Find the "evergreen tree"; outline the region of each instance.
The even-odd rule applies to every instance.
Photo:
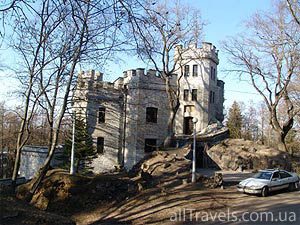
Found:
[[[229,114],[227,122],[227,126],[229,130],[231,138],[241,138],[242,122],[243,119],[242,116],[240,108],[237,102],[235,100],[232,106],[229,110]]]
[[[75,158],[74,167],[75,165],[75,169],[78,173],[79,166],[81,160],[87,160],[95,156],[96,152],[93,147],[93,142],[92,138],[88,133],[86,124],[83,118],[77,118],[76,116],[75,123],[75,143],[74,147],[75,155],[74,153]],[[72,129],[71,129],[65,142],[65,144],[64,155],[70,159],[71,152],[72,146]],[[70,167],[70,164],[68,163],[67,167]]]

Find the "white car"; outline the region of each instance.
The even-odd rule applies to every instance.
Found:
[[[299,185],[299,178],[297,174],[295,173],[291,173],[283,170],[273,169],[271,170],[262,170],[257,173],[253,178],[249,178],[244,180],[239,183],[238,187],[238,191],[240,192],[252,194],[260,194],[264,197],[266,197],[270,192],[287,188],[291,191],[294,190],[298,189]]]

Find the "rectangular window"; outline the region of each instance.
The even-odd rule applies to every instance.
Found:
[[[155,123],[157,123],[157,117],[158,109],[153,107],[147,107],[146,110],[146,122]]]
[[[104,138],[102,137],[97,137],[97,153],[99,154],[103,154],[104,152]]]
[[[193,76],[198,76],[198,65],[193,65]]]
[[[98,116],[98,123],[105,123],[105,107],[99,107]]]
[[[211,79],[213,80],[213,67],[211,67],[210,74]]]
[[[197,89],[192,89],[192,101],[197,101]]]
[[[184,91],[184,97],[183,95],[184,101],[188,101],[189,99],[189,91],[190,90],[186,89]]]
[[[184,76],[189,76],[189,65],[185,65],[184,68]]]
[[[215,101],[215,92],[211,91],[210,92],[209,101],[210,103],[214,103]]]
[[[156,142],[158,141],[155,139],[145,139],[145,152],[152,152],[156,150],[157,144]]]
[[[214,67],[213,74],[213,79],[215,82],[216,78],[216,69]]]
[[[132,70],[132,76],[136,76],[136,70]]]

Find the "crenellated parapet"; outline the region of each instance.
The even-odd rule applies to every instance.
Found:
[[[218,51],[215,46],[211,43],[207,42],[202,42],[202,47],[200,48],[197,47],[197,44],[191,44],[189,45],[185,48],[181,45],[176,46],[175,49],[175,53],[174,55],[175,61],[180,61],[181,58],[183,61],[190,60],[198,60],[206,58],[211,60],[215,62],[217,65],[219,64]]]
[[[96,70],[89,70],[87,71],[80,71],[78,77],[76,91],[83,91],[87,92],[100,91],[110,91],[117,92],[123,88],[124,80],[122,77],[119,78],[113,82],[103,81],[103,73],[97,72],[94,71]]]
[[[136,68],[138,69],[134,69],[128,70],[123,72],[124,80],[124,84],[128,85],[137,86],[150,85],[152,84],[157,86],[160,85],[165,85],[165,79],[161,76],[161,72],[157,71],[153,69],[146,70],[143,68]],[[172,74],[171,78],[170,76],[170,82],[172,86],[176,85],[177,75],[178,74]]]

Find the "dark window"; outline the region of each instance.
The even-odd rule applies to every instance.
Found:
[[[215,92],[211,91],[210,90],[209,101],[210,103],[214,103],[215,101]]]
[[[282,171],[281,173],[280,171],[280,175],[281,179],[285,179],[286,178],[291,177],[291,175],[287,173]]]
[[[105,123],[105,107],[99,107],[98,116],[98,123]]]
[[[198,76],[198,65],[193,65],[193,76]]]
[[[213,72],[213,79],[215,82],[216,76],[216,69],[214,67]]]
[[[197,89],[192,89],[192,101],[197,101]]]
[[[156,144],[157,146],[156,142],[156,139],[145,139],[145,152],[152,152],[156,150]]]
[[[211,79],[213,79],[213,67],[211,67],[210,74]]]
[[[184,76],[189,76],[189,65],[185,65],[184,68]]]
[[[132,76],[136,76],[136,70],[132,70]]]
[[[272,179],[276,178],[279,179],[280,178],[279,173],[280,172],[275,172],[273,175]]]
[[[186,89],[184,91],[184,98],[183,96],[184,100],[184,101],[188,101],[189,99],[189,91],[190,90]]]
[[[153,107],[147,107],[146,110],[146,122],[157,123],[157,115],[158,109]]]
[[[102,154],[104,153],[104,138],[102,137],[97,137],[97,153]]]

